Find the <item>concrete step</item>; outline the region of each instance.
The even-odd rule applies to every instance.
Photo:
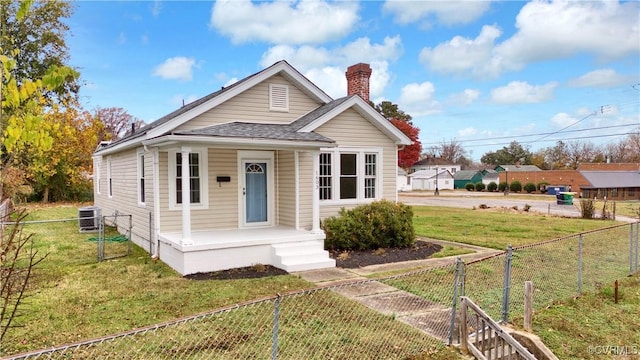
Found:
[[[330,258],[328,252],[323,249],[324,245],[322,240],[311,240],[305,241],[277,244],[272,245],[272,254],[274,266],[281,268],[289,272],[301,271],[318,269],[335,267],[335,260]]]

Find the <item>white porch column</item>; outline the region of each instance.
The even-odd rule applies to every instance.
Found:
[[[321,153],[317,152],[311,152],[313,168],[313,173],[312,212],[312,232],[317,233],[321,233],[322,231],[320,227],[320,211],[319,207],[320,203],[319,196],[319,172],[320,168],[319,163],[319,154]]]
[[[182,238],[181,245],[192,245],[191,232],[190,205],[190,170],[189,155],[192,149],[188,147],[181,147],[181,173],[182,211]]]

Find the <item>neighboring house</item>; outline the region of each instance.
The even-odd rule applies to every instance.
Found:
[[[482,181],[485,186],[487,186],[492,182],[499,184],[499,175],[497,171],[490,169],[485,169],[481,171],[482,177]]]
[[[612,200],[640,200],[640,171],[636,170],[634,171],[579,171],[590,184],[582,186],[580,190],[582,197]]]
[[[499,165],[494,168],[495,171],[500,172],[506,171],[511,172],[523,172],[542,171],[540,168],[534,165],[522,165],[517,164],[513,165]]]
[[[285,61],[281,61],[257,73],[182,107],[122,139],[100,147],[94,154],[94,203],[106,216],[116,212],[132,215],[132,241],[144,248],[182,274],[213,271],[259,264],[268,264],[290,271],[334,267],[335,262],[323,248],[325,235],[320,226],[321,219],[338,214],[339,210],[381,199],[397,200],[396,184],[398,147],[412,143],[406,136],[369,105],[369,64],[357,64],[347,69],[348,96],[334,100]]]
[[[462,170],[454,174],[454,189],[465,189],[467,183],[475,184],[482,181],[482,172],[478,170]]]
[[[408,175],[411,178],[412,190],[424,190],[435,191],[437,187],[440,190],[452,190],[454,187],[454,176],[447,170],[420,170]]]
[[[422,170],[433,170],[438,169],[442,171],[448,170],[452,175],[461,170],[461,165],[456,164],[452,164],[444,159],[432,156],[428,156],[420,160],[410,167],[409,172],[412,173]]]
[[[398,166],[397,175],[397,191],[406,192],[406,191],[410,191],[412,190],[411,185],[411,178],[410,178],[405,170],[399,167]]]

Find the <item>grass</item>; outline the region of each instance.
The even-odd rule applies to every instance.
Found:
[[[314,285],[294,275],[238,280],[191,280],[184,278],[161,262],[152,260],[140,247],[132,246],[130,255],[97,263],[97,244],[88,239],[97,235],[78,232],[78,225],[76,220],[62,223],[45,223],[25,226],[26,233],[33,233],[36,250],[47,258],[36,268],[17,328],[12,329],[0,345],[0,356],[50,347],[127,331],[248,301],[313,287]],[[413,328],[328,291],[308,296],[291,296],[288,304],[282,303],[280,333],[281,358],[308,358],[309,354],[326,359],[328,352],[350,354],[349,358],[372,358],[379,352],[394,358],[406,356],[408,349],[418,356],[430,354],[428,358],[445,360],[458,358],[458,354]],[[263,309],[257,306],[242,307],[213,316],[209,320],[183,323],[74,351],[68,354],[70,358],[98,358],[108,353],[113,357],[127,357],[136,348],[142,359],[164,357],[168,354],[207,357],[214,353],[216,357],[232,359],[245,358],[261,352],[256,358],[269,358],[274,304],[267,302]],[[28,220],[69,219],[77,217],[77,205],[31,208]],[[105,243],[105,254],[125,254],[128,244]],[[371,352],[361,352],[361,348],[369,348]],[[300,356],[287,356],[298,351]]]
[[[445,240],[504,250],[509,245],[518,246],[531,244],[568,235],[605,227],[614,224],[614,222],[606,221],[566,218],[534,213],[519,213],[509,210],[502,211],[440,207],[414,206],[414,223],[416,234],[420,236]]]

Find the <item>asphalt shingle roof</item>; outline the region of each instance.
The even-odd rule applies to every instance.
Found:
[[[580,171],[584,178],[591,184],[593,188],[605,188],[640,187],[640,172],[634,171]],[[586,188],[589,186],[580,186]]]
[[[294,127],[288,124],[267,124],[240,122],[233,122],[196,129],[179,131],[175,131],[173,135],[195,135],[217,137],[228,137],[279,140],[304,141],[310,141],[330,143],[334,143],[334,140],[313,132],[297,132]]]

